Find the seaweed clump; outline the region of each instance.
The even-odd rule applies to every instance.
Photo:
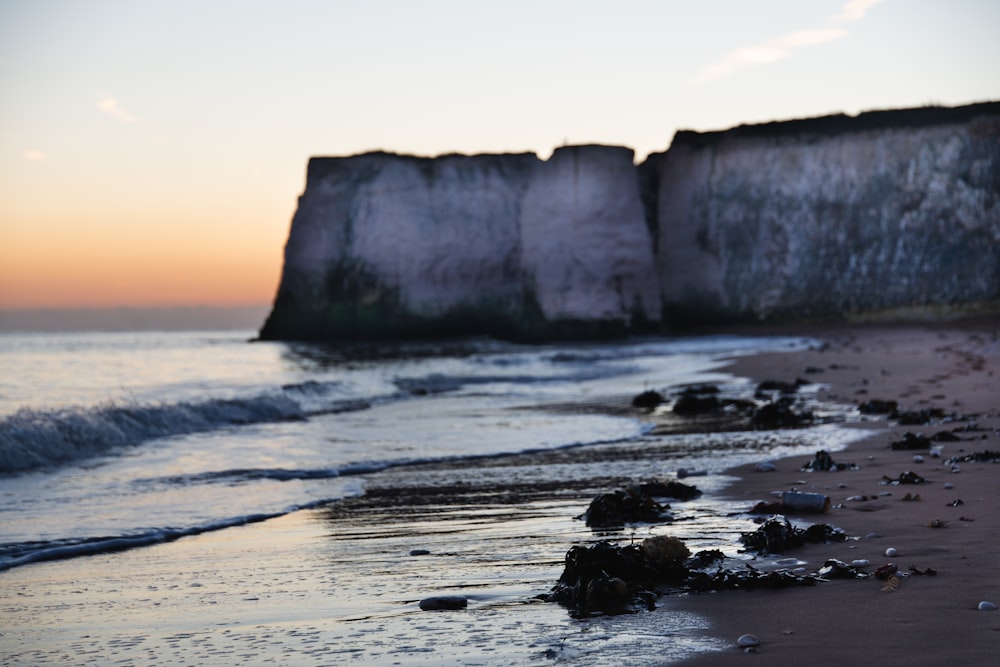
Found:
[[[662,482],[656,480],[634,485],[598,496],[592,500],[586,512],[582,515],[588,527],[595,529],[610,530],[622,529],[628,523],[659,523],[672,521],[672,517],[669,512],[670,505],[656,499],[670,498],[689,500],[700,495],[701,491],[695,487],[675,481]]]
[[[808,543],[827,543],[842,542],[847,539],[846,534],[839,528],[826,524],[815,524],[804,529],[796,527],[783,515],[774,515],[766,521],[753,532],[743,533],[740,538],[747,550],[765,554],[780,554]]]
[[[668,592],[702,592],[722,590],[751,590],[761,588],[783,588],[797,586],[811,586],[824,579],[815,574],[796,574],[786,569],[764,572],[748,564],[739,569],[728,569],[720,566],[712,573],[706,569],[723,559],[723,554],[717,550],[703,551],[692,556],[682,540],[669,536],[653,536],[636,545],[619,546],[603,541],[590,546],[573,546],[566,554],[564,571],[550,593],[539,596],[543,600],[556,602],[568,608],[573,616],[629,613],[643,609],[652,610],[658,597]]]

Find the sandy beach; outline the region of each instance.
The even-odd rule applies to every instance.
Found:
[[[949,459],[998,448],[1000,343],[995,321],[949,325],[753,331],[748,333],[808,336],[819,342],[810,350],[735,358],[724,370],[751,380],[809,381],[814,405],[852,405],[872,399],[894,400],[905,410],[942,409],[927,425],[899,425],[879,415],[852,416],[853,424],[779,430],[690,433],[669,410],[643,416],[658,425],[643,441],[399,467],[365,477],[366,495],[275,519],[124,552],[36,564],[0,573],[0,655],[4,664],[214,664],[543,665],[692,664],[840,665],[848,662],[989,664],[1000,646],[1000,613],[976,611],[979,601],[1000,602],[1000,515],[1000,466]],[[673,504],[674,523],[631,528],[611,536],[622,545],[651,534],[680,535],[694,551],[720,545],[730,554],[738,553],[740,534],[756,526],[747,509],[783,490],[818,491],[832,498],[829,513],[795,519],[831,523],[849,534],[846,543],[805,546],[791,553],[811,572],[830,558],[870,561],[869,571],[893,561],[904,575],[912,567],[930,574],[901,576],[890,591],[877,579],[835,580],[807,588],[665,595],[652,611],[574,619],[561,605],[536,599],[559,579],[567,549],[608,537],[588,530],[578,518],[592,498],[639,479],[675,477],[679,463],[710,474],[689,479],[706,493],[697,500]],[[908,432],[930,434],[951,430],[958,439],[940,443],[940,458],[926,450],[894,451],[889,446]],[[618,396],[554,409],[631,412],[632,387]],[[801,472],[818,447],[829,447],[835,460],[858,466],[841,472]],[[468,608],[452,612],[424,612],[418,602],[432,595],[462,595]],[[928,483],[905,487],[881,483],[906,471],[918,472]],[[748,632],[760,639],[755,655],[744,655],[735,640]],[[774,472],[757,472],[761,461],[774,461]],[[735,461],[742,465],[725,471],[717,461]]]
[[[691,665],[745,664],[756,657],[770,665],[843,665],[851,662],[920,665],[994,665],[1000,645],[1000,613],[977,611],[980,600],[1000,604],[1000,467],[993,463],[960,463],[954,473],[947,459],[1000,448],[1000,346],[997,322],[978,321],[959,326],[855,327],[815,333],[826,345],[809,352],[739,358],[729,370],[754,379],[812,377],[828,384],[827,397],[857,403],[871,399],[894,400],[909,410],[939,408],[948,416],[924,425],[901,425],[883,418],[872,418],[873,434],[834,456],[836,461],[857,464],[857,470],[803,473],[799,468],[809,460],[798,457],[776,461],[776,472],[762,473],[747,465],[731,472],[740,478],[723,492],[735,507],[749,507],[761,500],[771,501],[771,491],[794,489],[829,494],[834,508],[821,518],[857,538],[842,544],[805,546],[793,554],[815,568],[831,557],[848,562],[865,558],[875,567],[893,561],[901,571],[932,568],[938,576],[908,576],[890,593],[880,580],[837,580],[812,588],[687,596],[682,607],[710,618],[713,635],[729,638],[732,648],[684,662]],[[930,435],[943,431],[955,431],[959,441],[941,443],[941,458],[931,458],[927,450],[895,451],[889,446],[909,432]],[[735,643],[743,633],[754,633],[761,641],[757,656],[744,656]],[[883,477],[897,478],[907,470],[926,478],[927,484],[896,486],[882,484]],[[886,557],[888,548],[895,548],[897,556]],[[806,369],[823,372],[805,376]],[[905,501],[907,494],[920,500]]]

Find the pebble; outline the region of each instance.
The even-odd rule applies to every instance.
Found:
[[[949,482],[947,484],[946,482],[943,486],[944,489],[954,489],[954,484]]]
[[[436,597],[425,598],[418,603],[421,610],[455,610],[467,608],[468,600],[465,596],[434,596]]]
[[[419,556],[428,555],[432,552],[426,549],[414,549],[409,552],[409,556]]]
[[[859,559],[851,561],[851,565],[855,567],[866,567],[870,565],[870,561],[866,559]]]
[[[756,647],[760,645],[760,640],[755,635],[751,634],[743,634],[738,638],[737,643],[739,647],[743,648]]]
[[[895,557],[898,553],[896,548],[892,547],[888,547],[884,552],[886,557]]]
[[[959,473],[961,469],[959,465],[956,464],[951,466],[951,472],[954,473]]]
[[[756,465],[756,472],[773,472],[777,470],[775,464],[771,462],[761,462]]]
[[[922,455],[915,455],[913,458],[914,463],[923,463],[925,459]]]
[[[879,533],[871,532],[865,535],[866,540],[867,539],[871,539],[879,537]]]
[[[992,602],[988,601],[980,601],[978,604],[978,611],[995,611],[998,609],[998,605]]]

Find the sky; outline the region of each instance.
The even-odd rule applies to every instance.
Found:
[[[423,155],[532,151],[544,159],[559,145],[589,143],[627,145],[638,159],[667,149],[677,129],[712,130],[748,123],[868,110],[1000,100],[1000,3],[995,0],[660,0],[572,1],[366,0],[0,0],[0,309],[255,305],[271,303],[279,282],[283,248],[311,155],[337,156],[377,150]]]

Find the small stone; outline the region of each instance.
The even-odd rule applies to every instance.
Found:
[[[879,537],[879,534],[874,532],[870,532],[865,535],[866,540],[867,539],[871,539]]]
[[[949,482],[948,482],[943,485],[944,490],[945,489],[949,489],[947,490],[954,489],[954,484]]]
[[[457,610],[466,608],[468,603],[467,597],[462,596],[434,596],[436,597],[425,598],[418,603],[421,610]]]
[[[914,463],[923,463],[925,459],[924,458],[923,456],[919,455],[915,455],[913,458]]]
[[[980,601],[977,607],[979,611],[995,611],[998,609],[998,605],[992,602],[988,601]]]
[[[762,462],[757,464],[755,468],[757,472],[775,472],[777,469],[774,463],[767,461],[769,462]]]
[[[898,553],[896,548],[892,547],[888,547],[884,552],[886,557],[895,557]]]
[[[870,561],[866,559],[858,559],[851,561],[851,565],[855,567],[866,567],[870,565]]]
[[[745,649],[752,647],[756,647],[760,645],[760,640],[755,635],[751,634],[743,634],[738,638],[737,642],[738,646]]]
[[[428,555],[432,552],[426,549],[414,549],[409,552],[409,556],[421,556]]]

